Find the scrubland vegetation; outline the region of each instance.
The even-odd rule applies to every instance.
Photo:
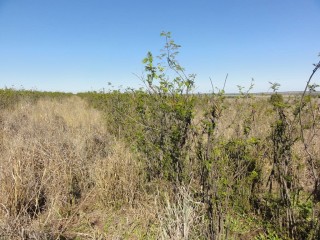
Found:
[[[146,72],[141,78],[147,87],[139,90],[91,92],[76,95],[57,93],[46,93],[6,90],[0,91],[0,189],[0,234],[3,239],[210,239],[214,240],[237,239],[275,240],[280,239],[320,239],[320,184],[319,180],[320,148],[319,124],[320,118],[320,97],[314,92],[316,85],[308,85],[309,92],[302,95],[286,96],[277,93],[277,84],[272,85],[274,92],[267,96],[257,96],[241,90],[240,94],[231,98],[225,96],[223,89],[211,94],[196,95],[192,93],[195,75],[187,75],[176,59],[178,47],[168,33],[162,33],[167,42],[157,62],[150,52],[144,60]]]

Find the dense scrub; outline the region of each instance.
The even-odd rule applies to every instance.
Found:
[[[185,145],[179,145],[181,136],[170,130],[158,115],[162,114],[174,125],[178,121],[172,117],[170,112],[157,113],[157,119],[153,117],[142,121],[140,114],[146,110],[141,110],[141,91],[123,94],[117,91],[108,93],[92,93],[82,94],[90,103],[104,111],[108,129],[112,129],[117,138],[122,139],[132,151],[141,154],[140,161],[144,170],[144,189],[156,198],[169,197],[165,206],[165,219],[161,219],[161,223],[164,239],[288,239],[319,239],[319,188],[317,181],[320,152],[318,147],[320,142],[318,134],[319,128],[319,97],[306,97],[302,113],[302,125],[299,124],[300,96],[278,96],[277,94],[269,96],[240,95],[234,98],[225,98],[222,94],[193,96],[192,120],[185,135]],[[177,159],[181,163],[180,168],[170,167],[177,150],[181,152]],[[155,96],[151,96],[143,107],[149,111],[149,101],[154,101]],[[305,135],[305,143],[301,137],[301,130]],[[183,178],[176,178],[179,173]],[[161,188],[163,192],[154,191]],[[115,115],[122,121],[116,120]],[[313,159],[309,158],[308,151]],[[143,92],[143,97],[148,98]],[[172,101],[169,96],[167,101]],[[184,232],[186,227],[189,232]],[[160,187],[164,184],[165,188]]]
[[[239,95],[228,99],[222,89],[216,93],[204,95],[191,94],[195,76],[186,74],[176,59],[179,47],[171,38],[170,33],[163,33],[166,43],[157,62],[150,52],[144,60],[146,74],[140,78],[147,88],[138,91],[130,89],[124,93],[117,91],[80,94],[94,106],[105,112],[105,118],[109,131],[127,143],[133,152],[141,154],[140,160],[144,174],[144,184],[147,194],[161,199],[164,194],[168,198],[164,216],[160,221],[160,226],[162,239],[320,239],[319,212],[320,208],[319,189],[320,191],[318,167],[320,163],[319,140],[319,98],[314,92],[316,85],[309,86],[310,92],[302,95],[283,96],[277,92],[278,84],[271,85],[274,92],[268,96],[256,96],[242,90]],[[163,185],[167,186],[161,191],[154,191]]]

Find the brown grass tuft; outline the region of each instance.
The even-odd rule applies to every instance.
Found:
[[[140,167],[137,160],[123,145],[107,134],[101,115],[98,111],[88,107],[86,103],[76,96],[63,101],[51,100],[41,100],[34,105],[27,102],[21,103],[13,110],[8,110],[1,112],[0,194],[0,234],[7,239],[19,239],[32,238],[36,239],[53,238],[71,238],[76,237],[85,238],[94,238],[103,237],[106,233],[104,228],[107,223],[104,214],[112,209],[125,206],[132,207],[137,199],[141,197],[138,193],[141,185],[139,176]]]

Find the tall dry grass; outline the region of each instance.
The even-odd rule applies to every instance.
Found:
[[[5,110],[1,111],[0,149],[0,236],[4,239],[72,239],[76,237],[83,239],[116,239],[123,234],[133,234],[129,228],[123,231],[133,220],[141,225],[148,222],[148,217],[145,213],[143,204],[137,205],[137,200],[143,198],[141,188],[141,168],[136,156],[132,155],[121,142],[117,141],[106,132],[102,117],[98,111],[91,108],[82,100],[76,96],[61,101],[55,100],[41,100],[36,103],[24,102],[19,103],[13,110]],[[140,224],[138,218],[142,219]]]

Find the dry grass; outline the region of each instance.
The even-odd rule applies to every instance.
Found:
[[[157,199],[156,206],[164,206],[164,210],[163,208],[158,209],[158,219],[160,224],[159,233],[159,239],[196,239],[199,237],[199,233],[197,233],[197,229],[202,229],[198,224],[203,224],[204,212],[204,205],[199,202],[195,202],[190,190],[185,187],[179,187],[179,188],[175,196],[175,200],[173,202],[170,198],[166,193],[161,201],[158,197]]]
[[[116,239],[126,232],[122,228],[134,220],[137,223],[148,223],[148,217],[141,209],[149,206],[136,206],[137,199],[142,200],[141,182],[139,161],[118,141],[108,135],[105,129],[102,117],[98,111],[88,107],[86,103],[79,98],[73,97],[60,102],[56,100],[40,100],[37,104],[21,103],[13,110],[8,110],[1,112],[0,180],[0,235],[5,239],[71,239],[77,237],[84,239],[104,239],[109,235]],[[106,229],[108,225],[114,225],[114,228]],[[127,209],[120,213],[120,209]]]

